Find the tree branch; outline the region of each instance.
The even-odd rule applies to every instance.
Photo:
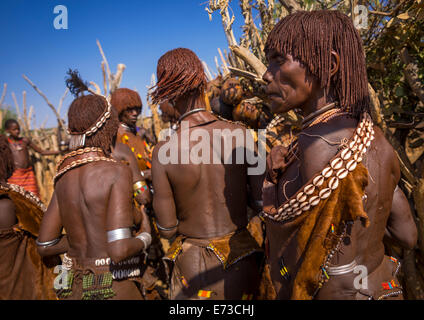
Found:
[[[239,57],[250,66],[254,69],[256,73],[258,78],[262,78],[262,77],[266,71],[267,67],[252,53],[246,48],[240,46],[234,45],[236,46],[230,46],[231,51],[237,56]]]
[[[3,87],[3,91],[1,96],[0,99],[0,107],[2,106],[6,95],[7,89],[7,83],[5,83]]]
[[[99,41],[100,40],[96,40],[96,42],[103,60],[104,64],[105,64],[106,68],[107,77],[109,81],[109,86],[110,86],[112,79],[112,75],[109,66],[108,62],[104,53],[101,45]]]
[[[301,10],[301,8],[299,4],[294,0],[279,0],[279,1],[281,4],[289,13],[290,14],[295,12]]]
[[[56,116],[60,126],[63,127],[64,127],[63,121],[62,120],[58,112],[54,106],[48,99],[45,95],[29,78],[24,75],[23,74],[23,78],[34,88],[34,90],[42,96],[48,105],[52,110],[55,115]]]

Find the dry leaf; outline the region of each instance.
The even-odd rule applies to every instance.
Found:
[[[406,13],[403,13],[397,16],[397,18],[404,20],[406,20],[412,17],[408,15],[410,14],[408,12],[404,12]]]

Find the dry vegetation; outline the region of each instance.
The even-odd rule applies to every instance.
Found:
[[[210,0],[206,10],[211,20],[214,14],[221,18],[224,31],[228,42],[229,52],[218,50],[221,64],[216,60],[219,74],[222,78],[221,83],[225,83],[226,78],[237,76],[241,83],[248,82],[244,87],[244,95],[251,100],[252,96],[256,97],[255,105],[260,109],[267,104],[266,98],[261,91],[261,77],[264,73],[266,62],[263,51],[264,45],[268,34],[278,20],[290,13],[299,10],[337,9],[350,16],[354,21],[361,22],[355,8],[358,3],[368,7],[367,27],[359,29],[363,39],[367,62],[369,85],[372,101],[372,116],[375,122],[382,130],[396,151],[401,167],[402,176],[400,186],[408,197],[419,232],[419,241],[417,250],[403,250],[395,245],[387,243],[387,252],[403,258],[403,283],[406,289],[407,299],[424,299],[424,139],[424,90],[423,86],[424,70],[424,0],[400,0],[391,1],[377,0],[368,1],[344,0],[278,0]],[[236,41],[233,31],[234,18],[230,5],[235,6],[239,5],[244,19],[242,39]],[[295,113],[285,116],[288,123],[295,127],[299,118]]]
[[[387,244],[387,251],[404,259],[403,270],[403,282],[409,299],[424,299],[424,116],[424,89],[422,83],[424,75],[424,41],[424,0],[398,0],[392,1],[374,0],[361,2],[368,7],[368,27],[360,30],[364,43],[367,60],[369,84],[372,100],[372,116],[376,124],[380,126],[396,152],[401,165],[402,175],[400,186],[408,197],[419,231],[419,246],[414,250],[404,250],[392,244]],[[228,44],[228,50],[218,48],[218,55],[215,59],[218,77],[204,64],[206,73],[210,81],[214,80],[219,88],[228,77],[237,77],[242,84],[244,92],[242,100],[259,109],[267,103],[261,89],[263,84],[261,77],[266,69],[266,60],[263,52],[264,44],[268,34],[279,19],[296,10],[335,9],[340,10],[355,19],[354,9],[358,0],[305,0],[301,1],[295,0],[210,0],[206,10],[210,19],[220,17]],[[16,116],[22,128],[23,134],[29,137],[42,148],[56,150],[66,144],[67,138],[65,120],[61,118],[60,113],[67,90],[56,107],[48,99],[36,85],[24,75],[26,80],[44,99],[56,116],[58,124],[57,128],[45,129],[43,124],[38,129],[33,125],[34,108],[26,104],[26,92],[22,92],[22,103],[20,107],[14,93],[12,93],[16,111],[2,105],[7,89],[5,83],[0,100],[0,124],[7,117]],[[52,178],[55,172],[56,157],[50,156],[44,158],[32,152],[36,174],[40,189],[42,201],[48,203],[53,190]],[[99,41],[96,42],[103,60],[100,65],[103,77],[102,88],[94,82],[90,82],[94,92],[107,94],[119,87],[125,68],[125,64],[118,64],[116,73],[112,73]],[[144,126],[151,129],[158,138],[160,130],[166,126],[159,117],[158,108],[148,100],[148,107],[152,115],[141,120]],[[240,6],[244,22],[242,29],[242,36],[237,42],[232,27],[235,18],[229,5]],[[286,122],[293,126],[297,125],[300,117],[293,112],[284,116]],[[156,82],[153,75],[151,86]]]

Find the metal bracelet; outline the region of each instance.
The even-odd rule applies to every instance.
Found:
[[[327,267],[326,271],[329,276],[342,275],[347,274],[353,272],[355,268],[358,265],[355,259],[350,263],[345,265],[337,266],[331,266]]]
[[[150,234],[146,232],[142,232],[142,233],[135,237],[140,240],[144,243],[144,250],[145,250],[151,245],[152,239],[152,238]]]
[[[127,239],[132,237],[132,234],[130,228],[118,228],[120,229],[110,230],[112,231],[107,231],[107,239],[108,243],[109,243],[120,240]]]
[[[36,245],[39,246],[43,247],[44,248],[50,247],[56,245],[61,239],[61,237],[57,238],[53,240],[44,242],[39,242],[38,239],[38,237],[35,241]]]
[[[160,230],[165,231],[170,231],[178,227],[179,223],[179,221],[177,218],[177,222],[175,226],[167,228],[160,226],[158,222],[156,221],[157,228]]]

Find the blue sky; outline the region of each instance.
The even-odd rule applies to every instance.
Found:
[[[15,109],[11,92],[15,92],[19,103],[22,104],[22,90],[27,91],[27,105],[34,105],[36,113],[36,122],[38,126],[48,117],[47,126],[56,126],[55,116],[44,101],[22,77],[24,73],[42,90],[53,104],[57,105],[65,90],[64,78],[68,68],[78,69],[84,80],[102,84],[101,57],[96,44],[96,39],[100,40],[111,69],[115,73],[118,62],[127,65],[121,86],[138,90],[146,107],[146,86],[150,84],[151,75],[156,72],[157,61],[162,54],[171,49],[178,47],[186,47],[191,49],[215,71],[214,57],[218,55],[217,48],[228,48],[219,13],[215,13],[211,22],[205,10],[208,0],[163,0],[159,1],[115,0],[1,0],[0,5],[0,93],[6,81],[8,88],[5,104]],[[53,12],[56,5],[65,5],[68,10],[68,30],[56,30],[52,24],[56,16]],[[238,1],[232,1],[232,8],[237,17],[233,28],[237,39],[241,36],[240,27],[243,21],[239,10]],[[66,111],[73,98],[68,93],[61,115],[66,118]]]

